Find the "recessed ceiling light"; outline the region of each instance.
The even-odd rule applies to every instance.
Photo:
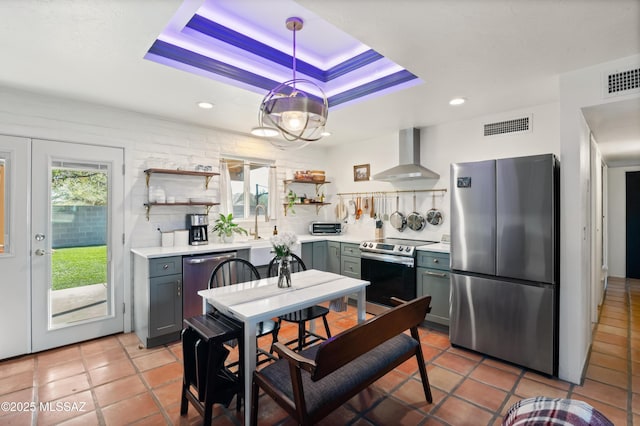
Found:
[[[453,106],[461,105],[465,103],[467,99],[460,97],[456,98],[454,98],[449,101],[449,104]]]
[[[269,127],[263,126],[259,126],[261,127],[255,127],[251,129],[250,133],[255,136],[262,137],[272,137],[276,136],[281,133],[277,130],[277,129]]]
[[[197,103],[197,106],[203,109],[212,109],[214,105],[212,103],[204,101],[202,101]]]

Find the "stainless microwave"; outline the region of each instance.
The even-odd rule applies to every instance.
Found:
[[[338,222],[311,222],[309,226],[309,233],[312,235],[338,235],[342,233],[342,223]]]

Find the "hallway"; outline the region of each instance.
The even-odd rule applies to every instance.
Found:
[[[549,378],[503,362],[451,346],[445,333],[425,327],[421,328],[421,339],[434,397],[434,404],[426,404],[421,393],[415,361],[409,361],[394,370],[325,419],[321,424],[386,425],[499,425],[508,408],[520,399],[539,395],[583,400],[601,411],[616,425],[640,425],[640,281],[610,279],[599,323],[594,331],[594,340],[584,383],[580,386]],[[0,402],[5,403],[0,410],[0,423],[4,425],[94,424],[107,425],[138,424],[201,424],[201,418],[191,406],[187,417],[179,417],[179,400],[182,375],[180,342],[153,349],[141,349],[134,333],[111,336],[40,353],[0,362]],[[260,423],[266,425],[291,425],[286,413],[264,395],[261,402]],[[346,313],[330,312],[330,327],[334,334],[355,324],[355,310],[351,306]],[[233,401],[229,408],[214,406],[214,424],[241,424],[242,414],[236,414]],[[55,411],[56,404],[42,405],[49,409],[31,410],[24,405],[31,402],[37,406],[51,402],[67,403]],[[283,327],[283,339],[297,332],[294,326]],[[23,407],[24,412],[16,412],[17,407]]]

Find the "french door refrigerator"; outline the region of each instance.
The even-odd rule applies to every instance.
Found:
[[[450,339],[452,344],[470,349],[557,377],[558,353],[559,257],[559,163],[553,154],[541,155],[456,164],[451,164],[451,290]]]

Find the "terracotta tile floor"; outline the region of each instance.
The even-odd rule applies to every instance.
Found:
[[[540,395],[583,400],[600,410],[616,425],[640,425],[640,281],[611,279],[597,327],[584,383],[580,386],[553,379],[474,353],[450,346],[446,333],[430,328],[421,328],[421,338],[434,398],[433,404],[427,404],[423,396],[415,361],[408,361],[359,394],[323,421],[325,425],[349,424],[362,425],[499,425],[510,405],[523,398]],[[0,425],[95,424],[114,425],[133,424],[200,424],[202,420],[192,406],[187,417],[179,416],[179,400],[182,375],[180,342],[149,350],[140,348],[138,338],[130,332],[0,362],[0,402],[33,403],[50,402],[50,410],[15,412],[0,409]],[[269,397],[261,396],[260,424],[269,425],[289,425],[293,422]],[[235,413],[235,401],[227,408],[217,405],[214,409],[214,424],[242,424],[242,414]],[[330,326],[334,334],[355,324],[355,311],[351,307],[347,313],[330,313]],[[296,329],[289,325],[282,329],[283,338],[295,336]]]

